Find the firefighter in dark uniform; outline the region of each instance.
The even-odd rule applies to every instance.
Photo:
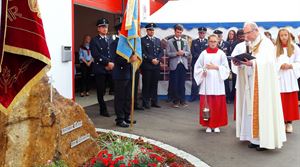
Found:
[[[98,35],[93,38],[90,43],[90,47],[92,56],[94,60],[93,66],[92,68],[95,75],[97,92],[97,97],[100,109],[100,115],[107,117],[110,117],[110,114],[108,113],[106,104],[103,98],[104,95],[106,91],[106,87],[105,83],[107,82],[108,76],[109,75],[111,75],[111,71],[113,70],[114,66],[114,64],[109,53],[109,39],[107,36],[108,30],[108,26],[109,22],[106,18],[102,18],[97,21],[96,27],[97,26]]]
[[[143,104],[144,108],[149,109],[151,104],[152,107],[161,108],[158,104],[157,93],[158,82],[160,75],[160,60],[163,54],[163,51],[161,47],[160,39],[156,37],[154,37],[154,29],[157,25],[153,23],[150,23],[145,26],[147,33],[148,34],[141,39],[142,46],[142,50],[143,62],[141,68],[143,77],[142,78],[142,90]]]
[[[220,30],[214,30],[214,32],[213,33],[217,35],[219,40],[218,48],[222,50],[223,50],[224,53],[228,56],[230,56],[229,53],[230,48],[230,44],[228,42],[223,40],[223,32]],[[228,104],[232,102],[231,99],[232,99],[231,95],[230,91],[231,92],[230,88],[229,81],[231,77],[231,73],[230,76],[230,77],[224,81],[225,85],[226,102],[228,103]],[[230,62],[229,64],[231,64]]]
[[[116,115],[116,120],[115,118],[116,124],[117,126],[126,128],[129,127],[130,121],[131,97],[132,83],[131,79],[132,73],[132,67],[131,62],[138,60],[136,56],[131,56],[130,60],[129,61],[116,53],[116,52],[119,39],[118,36],[110,45],[110,53],[112,58],[115,65],[112,73],[112,77],[114,82],[115,97],[114,98],[114,107]],[[121,24],[117,24],[115,27],[118,32],[121,28]],[[134,124],[137,121],[133,121]]]
[[[194,72],[194,66],[198,58],[202,51],[206,49],[208,45],[207,40],[205,37],[207,30],[207,28],[203,27],[199,27],[198,30],[199,38],[193,40],[192,43],[191,48],[192,60],[191,64],[192,70],[192,76]],[[199,85],[198,87],[194,79],[192,79],[191,96],[190,102],[197,100],[199,97]],[[194,78],[193,76],[192,78]]]

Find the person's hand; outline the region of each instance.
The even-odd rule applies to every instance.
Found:
[[[292,69],[293,68],[291,64],[283,63],[285,64],[282,64],[280,68],[281,70],[285,70]]]
[[[202,76],[205,78],[207,75],[207,69],[205,68],[204,67]]]
[[[90,67],[91,63],[92,63],[92,61],[88,61],[90,62],[87,62],[87,66]]]
[[[157,60],[157,58],[153,59],[152,60],[152,64],[156,65],[160,62]]]
[[[247,59],[244,60],[246,61],[241,61],[241,64],[243,64],[247,66],[253,66],[253,65],[252,61],[250,61]]]
[[[129,61],[132,62],[134,62],[138,60],[137,55],[133,55],[131,56]]]
[[[218,66],[211,63],[207,64],[206,63],[206,68],[210,70],[217,70],[220,68]]]
[[[184,51],[180,50],[176,53],[178,56],[183,56],[184,55]]]
[[[233,60],[232,61],[235,66],[240,66],[241,64],[241,62]]]
[[[114,63],[113,62],[109,62],[107,66],[106,65],[105,69],[110,71],[111,70],[114,68]]]

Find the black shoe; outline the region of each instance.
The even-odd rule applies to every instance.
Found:
[[[136,106],[135,105],[134,110],[144,110],[144,108],[142,107]]]
[[[120,122],[117,122],[116,125],[120,127],[127,128],[130,126],[124,121]]]
[[[100,115],[106,117],[110,117],[111,116],[107,111],[105,112],[100,112]]]
[[[248,146],[248,148],[259,148],[259,145],[254,144],[250,143]]]
[[[151,107],[160,108],[162,107],[157,104],[158,103],[154,103],[151,105]]]
[[[269,149],[258,147],[256,147],[256,151],[265,151]]]
[[[125,120],[126,123],[129,124],[131,123],[131,120]],[[136,124],[138,122],[135,120],[133,120],[133,124]]]

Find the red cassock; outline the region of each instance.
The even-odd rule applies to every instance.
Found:
[[[48,68],[47,65],[50,65],[50,56],[46,42],[43,26],[37,1],[31,0],[2,0],[2,4],[7,4],[2,9],[2,14],[5,14],[5,21],[1,23],[1,31],[4,30],[4,39],[1,43],[1,47],[3,47],[3,51],[0,58],[1,62],[0,85],[0,111],[6,113],[11,110],[14,105],[22,96],[30,90],[32,86],[40,80],[45,74]]]
[[[298,101],[298,93],[296,92],[290,92],[288,93],[281,93],[281,98],[283,110],[284,118],[285,123],[287,121],[299,120],[299,116]]]
[[[200,96],[200,124],[203,126],[213,128],[224,126],[228,124],[227,108],[226,103],[226,96],[224,95],[208,95],[206,96],[209,109],[210,109],[210,117],[208,121],[204,121],[203,118],[203,109],[205,105],[205,96],[201,95]]]

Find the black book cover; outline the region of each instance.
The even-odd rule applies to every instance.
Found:
[[[256,58],[252,56],[251,53],[243,53],[238,55],[237,55],[233,57],[234,56],[227,56],[228,59],[235,61],[240,61],[238,62],[242,61],[246,61],[246,59],[249,60],[255,59]]]

